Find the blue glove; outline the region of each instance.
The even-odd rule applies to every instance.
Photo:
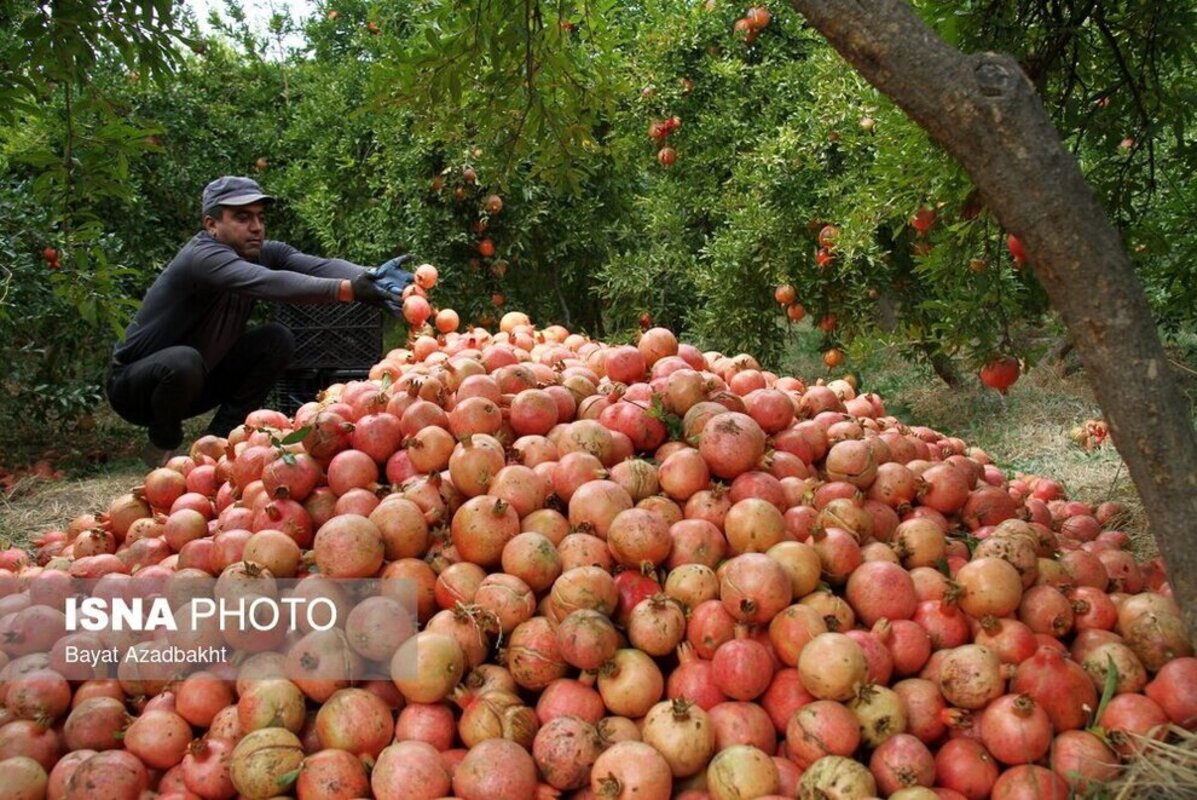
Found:
[[[389,260],[367,272],[373,282],[382,289],[392,294],[397,298],[401,297],[403,291],[413,280],[413,274],[402,269],[403,265],[413,260],[413,256],[405,254]],[[387,299],[384,304],[397,317],[402,315],[402,301],[398,299]]]
[[[383,263],[370,271],[376,284],[382,288],[395,294],[400,294],[413,280],[413,274],[403,269],[403,265],[413,260],[413,256],[405,254]]]

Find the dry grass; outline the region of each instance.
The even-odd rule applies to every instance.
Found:
[[[121,420],[108,408],[98,408],[94,415],[95,429],[87,432],[77,431],[48,434],[30,429],[4,431],[4,438],[0,438],[0,449],[9,467],[27,463],[52,451],[57,454],[57,464],[69,477],[64,480],[47,480],[28,476],[21,479],[7,496],[0,491],[0,537],[24,546],[40,533],[65,526],[72,518],[87,512],[97,513],[108,508],[112,500],[139,484],[147,471],[137,456],[145,439],[145,431]],[[185,442],[189,443],[203,433],[207,415],[187,422],[184,427]]]
[[[1140,745],[1140,753],[1117,781],[1103,787],[1098,797],[1114,800],[1191,800],[1197,796],[1197,733],[1173,726],[1166,741],[1136,737]]]
[[[99,476],[76,479],[49,481],[33,478],[23,479],[10,497],[0,494],[0,537],[27,548],[30,539],[45,531],[64,527],[74,517],[87,512],[97,513],[108,508],[112,500],[136,485],[144,474],[144,467],[130,463]]]

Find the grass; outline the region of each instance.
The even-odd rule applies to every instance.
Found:
[[[1197,733],[1171,725],[1164,740],[1135,736],[1138,748],[1138,754],[1119,778],[1096,793],[1096,800],[1187,800],[1194,796],[1194,789],[1197,785]]]
[[[94,427],[84,430],[64,431],[53,437],[26,429],[8,434],[0,443],[6,467],[30,464],[41,458],[49,458],[65,475],[60,479],[48,479],[27,475],[19,479],[8,493],[0,492],[0,543],[9,542],[28,548],[30,540],[45,531],[62,528],[75,517],[87,512],[98,513],[107,509],[112,500],[139,484],[147,471],[138,454],[145,440],[143,430],[124,422],[107,408],[94,413]],[[184,427],[187,443],[199,436],[207,421],[205,416],[191,421]]]

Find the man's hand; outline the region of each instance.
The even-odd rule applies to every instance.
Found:
[[[354,301],[367,303],[375,305],[387,305],[393,309],[396,305],[401,307],[401,291],[390,291],[388,287],[378,285],[376,277],[372,271],[364,271],[350,281],[350,286]]]
[[[388,261],[370,271],[378,286],[399,295],[413,281],[413,274],[403,269],[404,265],[413,260],[413,256],[405,254]]]

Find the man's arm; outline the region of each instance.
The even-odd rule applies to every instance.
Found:
[[[344,290],[345,278],[351,278],[360,273],[362,269],[346,262],[339,262],[354,269],[352,274],[338,275],[329,274],[321,275],[268,267],[241,259],[230,247],[213,241],[198,244],[190,271],[193,280],[201,286],[220,289],[260,299],[298,303],[326,303],[341,300]]]
[[[269,240],[263,245],[262,260],[263,264],[274,269],[304,274],[316,277],[352,280],[367,268],[342,259],[326,258],[302,253],[292,246],[282,242]]]
[[[341,278],[337,296],[341,302],[359,301],[385,304],[396,314],[401,313],[398,298],[404,287],[411,282],[412,274],[401,269],[403,265],[412,260],[411,256],[405,255],[392,259],[385,264],[372,270],[341,259],[323,258],[302,253],[286,243],[268,240],[263,249],[263,262],[274,268],[322,277]]]

